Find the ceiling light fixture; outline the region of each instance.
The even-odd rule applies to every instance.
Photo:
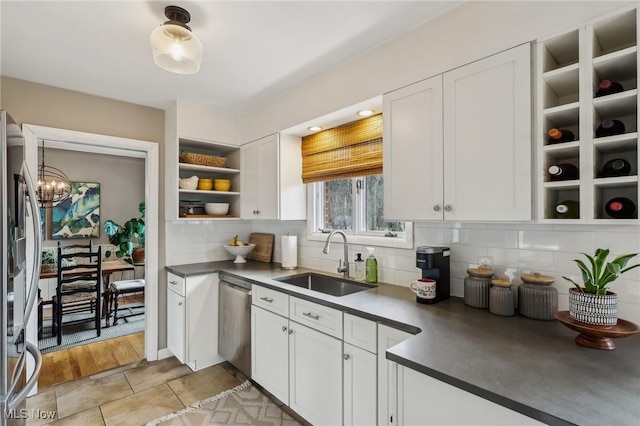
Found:
[[[155,63],[162,68],[173,73],[184,74],[192,74],[198,72],[200,68],[203,52],[203,46],[199,39],[186,24],[190,22],[190,16],[189,12],[182,8],[177,6],[167,6],[165,9],[165,14],[169,21],[164,22],[162,25],[154,29],[150,36],[150,42]]]
[[[316,132],[322,130],[322,127],[318,126],[312,126],[307,128],[309,129],[307,130],[314,132]]]
[[[358,115],[364,117],[372,116],[376,112],[373,110],[361,110],[357,112]]]
[[[42,154],[41,156],[42,162],[38,169],[37,195],[41,208],[49,208],[64,201],[69,198],[71,190],[71,184],[69,179],[64,172],[54,167],[45,165],[45,153],[44,140],[42,140]]]

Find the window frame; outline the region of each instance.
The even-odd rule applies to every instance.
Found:
[[[366,231],[366,219],[364,209],[365,206],[364,197],[357,196],[356,184],[352,184],[352,195],[354,198],[354,211],[352,225],[352,230],[345,230],[349,243],[376,246],[398,248],[413,249],[413,222],[405,222],[405,230],[402,232],[397,232],[397,237],[388,237],[384,236],[385,232],[381,231]],[[325,241],[328,235],[328,232],[323,232],[319,229],[324,223],[324,216],[323,203],[318,201],[323,197],[322,186],[323,182],[316,182],[307,184],[307,234],[309,240],[318,241]],[[355,181],[362,176],[354,178],[347,178]]]

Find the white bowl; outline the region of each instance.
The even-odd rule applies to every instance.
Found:
[[[244,257],[248,254],[255,248],[256,244],[251,243],[241,246],[234,246],[224,245],[225,249],[232,255],[236,256],[234,263],[246,263]]]
[[[229,203],[206,203],[204,204],[205,212],[209,215],[225,215],[228,213],[229,207]]]
[[[192,177],[188,178],[179,179],[179,188],[182,189],[194,190],[197,188],[199,179],[197,176],[190,176]]]

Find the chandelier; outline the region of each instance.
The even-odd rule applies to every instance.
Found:
[[[42,140],[42,153],[41,157],[42,161],[38,169],[37,195],[41,208],[49,208],[69,198],[71,189],[70,181],[64,172],[54,167],[45,165],[45,151],[44,140]]]

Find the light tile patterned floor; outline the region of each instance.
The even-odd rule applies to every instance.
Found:
[[[224,363],[195,372],[194,372],[173,357],[153,362],[144,361],[126,368],[122,368],[96,375],[79,379],[48,388],[27,400],[27,409],[30,414],[39,411],[43,413],[56,412],[56,419],[39,419],[29,418],[27,426],[48,424],[53,425],[143,425],[149,421],[184,408],[200,400],[210,397],[240,384],[242,377],[236,377],[234,368]]]

